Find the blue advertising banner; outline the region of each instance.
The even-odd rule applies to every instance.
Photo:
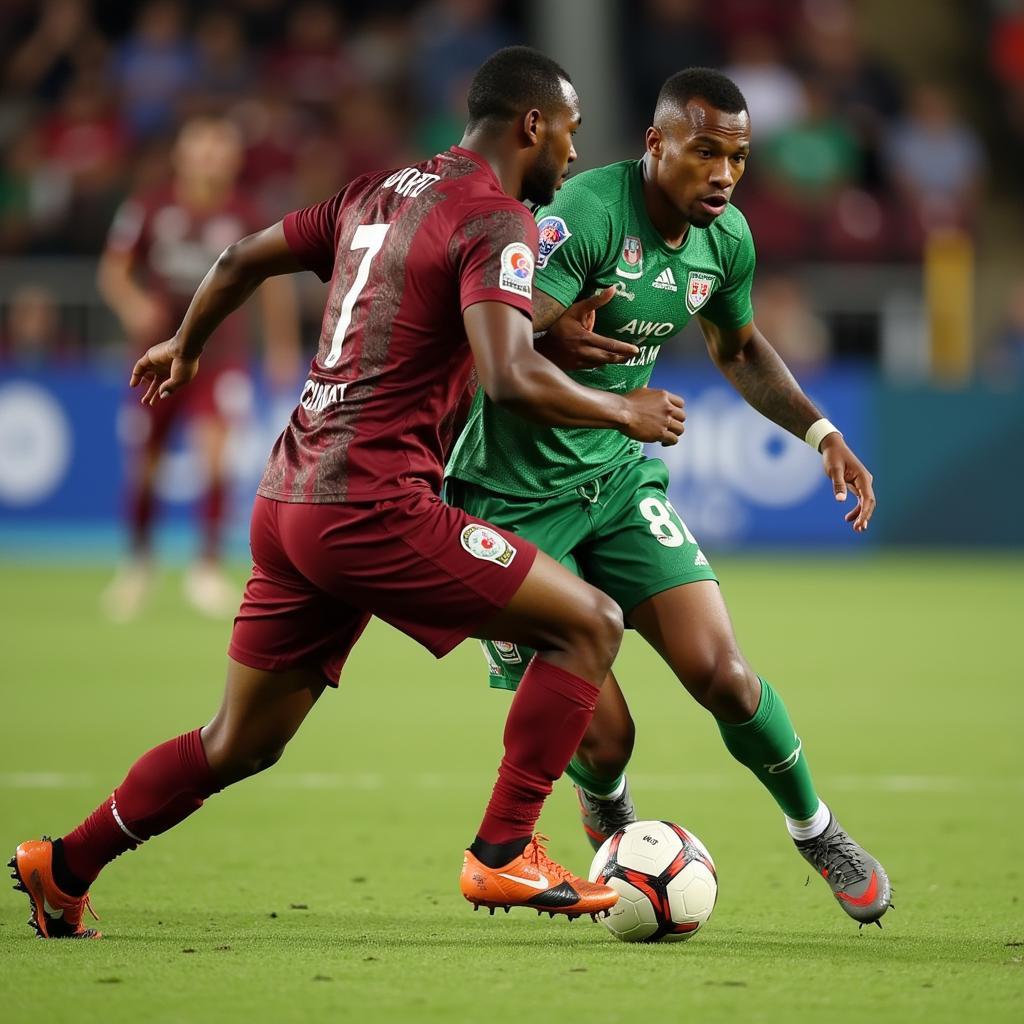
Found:
[[[687,428],[681,442],[673,448],[652,447],[650,453],[670,466],[672,502],[700,541],[713,549],[736,545],[835,546],[868,540],[854,536],[841,517],[847,508],[836,503],[818,457],[807,446],[752,411],[713,369],[665,366],[655,375],[658,385],[681,393],[687,400]],[[0,373],[0,528],[117,526],[122,508],[127,464],[125,442],[132,437],[137,397],[129,394],[122,380],[93,369],[62,373]],[[244,533],[251,500],[269,449],[291,410],[290,399],[272,409],[258,389],[248,415],[239,418],[231,437],[230,456],[234,488],[234,533]],[[845,372],[806,381],[807,392],[844,431],[869,466],[874,463],[874,383],[869,376]],[[164,522],[186,522],[205,487],[201,464],[184,432],[177,433],[160,468],[159,487]]]
[[[131,445],[137,442],[146,420],[138,405],[139,394],[128,391],[122,375],[113,376],[92,368],[72,372],[0,373],[0,528],[25,528],[117,526],[123,509]],[[292,397],[273,409],[259,389],[254,392],[243,376],[244,401],[232,429],[229,446],[235,530],[245,528],[250,503],[271,446],[292,408]],[[160,467],[157,484],[162,520],[186,521],[207,488],[202,464],[184,428],[174,431]]]

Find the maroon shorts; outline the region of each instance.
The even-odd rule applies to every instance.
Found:
[[[537,548],[526,540],[469,516],[424,489],[375,503],[343,504],[297,504],[256,497],[251,524],[252,570],[234,626],[228,655],[253,668],[281,671],[304,666],[318,667],[331,683],[336,683],[348,654],[373,614],[396,627],[441,658],[509,603],[536,559]]]

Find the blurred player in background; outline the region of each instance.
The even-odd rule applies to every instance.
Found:
[[[120,320],[137,353],[171,335],[183,317],[193,293],[213,261],[229,245],[257,228],[256,213],[236,188],[243,163],[243,142],[237,125],[221,116],[191,118],[182,128],[173,149],[173,180],[165,187],[129,198],[116,215],[99,268],[99,289]],[[183,578],[186,597],[199,610],[214,617],[230,614],[237,602],[237,592],[222,573],[220,561],[228,493],[227,443],[232,424],[244,422],[252,408],[253,386],[250,375],[252,326],[246,313],[238,312],[226,318],[193,388],[150,407],[133,402],[124,410],[122,433],[131,453],[127,508],[131,554],[103,595],[103,606],[112,619],[123,622],[135,616],[146,598],[153,577],[152,550],[158,471],[173,428],[183,423],[201,462],[206,485],[200,509],[202,535],[199,556]],[[294,288],[287,278],[270,278],[260,292],[266,375],[275,391],[293,390],[299,373],[299,320]]]
[[[754,323],[750,295],[755,263],[753,240],[744,217],[730,202],[750,149],[750,123],[745,100],[735,85],[717,70],[691,69],[671,77],[662,87],[644,157],[581,173],[537,214],[540,240],[534,329],[549,332],[537,346],[581,383],[615,392],[646,386],[661,348],[697,315],[712,361],[753,408],[819,450],[838,501],[852,489],[859,500],[845,518],[857,532],[866,530],[875,505],[871,476],[834,426],[822,417]],[[512,417],[480,393],[448,467],[447,497],[460,508],[520,534],[617,600],[630,624],[657,650],[692,696],[714,715],[729,752],[752,771],[780,806],[798,850],[828,882],[841,907],[858,922],[876,922],[890,906],[890,884],[882,866],[844,831],[815,791],[803,749],[781,699],[741,656],[714,573],[693,536],[667,498],[668,471],[660,460],[645,458],[640,444],[613,433],[541,426]],[[624,772],[633,745],[633,724],[618,684],[610,676],[582,746],[567,768],[580,797],[584,826],[595,850],[616,828],[636,819]],[[494,687],[514,690],[533,653],[507,640],[483,643]]]
[[[274,764],[326,686],[337,684],[345,659],[373,614],[391,623],[441,657],[469,635],[512,638],[537,650],[509,711],[498,778],[476,837],[463,857],[461,892],[474,906],[527,906],[553,914],[601,913],[618,899],[614,889],[582,880],[549,858],[533,829],[546,798],[584,733],[621,639],[622,619],[615,602],[521,539],[446,504],[439,497],[452,420],[474,365],[483,388],[501,407],[554,425],[617,429],[640,441],[675,443],[684,428],[681,398],[643,388],[625,395],[580,386],[535,351],[530,320],[537,227],[520,199],[549,203],[575,155],[572,138],[580,122],[577,96],[564,69],[534,50],[516,46],[493,55],[478,71],[468,92],[469,120],[462,143],[415,166],[364,175],[330,198],[228,248],[204,278],[177,333],[139,359],[131,377],[149,403],[166,401],[194,379],[208,335],[269,276],[312,270],[330,284],[319,346],[297,408],[273,449],[254,505],[251,534],[253,569],[234,628],[223,704],[211,722],[147,752],[92,814],[63,839],[21,843],[11,864],[32,903],[34,925],[41,937],[94,937],[82,923],[89,885],[113,858],[181,822],[221,789]]]

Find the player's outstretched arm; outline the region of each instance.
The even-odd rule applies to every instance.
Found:
[[[824,417],[806,395],[774,348],[752,322],[735,329],[723,328],[702,317],[700,323],[710,356],[723,374],[750,405],[763,415],[803,440],[807,439],[809,429]],[[831,480],[837,501],[846,501],[848,487],[859,498],[856,506],[844,517],[858,533],[866,530],[876,504],[870,472],[847,445],[838,430],[833,430],[818,440],[817,449],[822,453],[824,470]]]
[[[621,363],[638,354],[640,348],[630,343],[604,337],[593,332],[597,310],[614,296],[615,288],[611,286],[591,296],[578,301],[567,308],[553,298],[538,290],[534,299],[534,332],[546,331],[543,336],[535,338],[535,348],[564,371],[596,368],[603,365]]]
[[[129,252],[124,252],[107,246],[98,263],[97,285],[101,295],[119,319],[126,334],[139,345],[160,336],[167,330],[167,316],[159,301],[142,287],[135,279],[135,257]]]
[[[466,308],[463,317],[481,385],[492,401],[518,415],[547,425],[615,429],[636,440],[672,445],[676,443],[684,428],[683,399],[664,391],[644,388],[625,394],[584,387],[571,380],[551,362],[534,349],[531,322],[516,308],[501,302],[488,301],[473,304]]]
[[[225,249],[201,282],[177,331],[172,338],[150,348],[135,364],[130,381],[131,387],[144,386],[142,403],[152,405],[158,397],[163,398],[188,383],[197,373],[199,359],[208,338],[224,319],[242,304],[266,278],[305,270],[286,241],[282,224],[278,223],[244,238]]]

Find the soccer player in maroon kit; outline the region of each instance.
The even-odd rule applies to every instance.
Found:
[[[22,842],[11,862],[18,885],[29,893],[34,927],[42,937],[94,937],[82,923],[90,884],[113,858],[181,822],[221,788],[273,765],[325,687],[337,683],[345,658],[372,614],[396,626],[440,657],[468,636],[509,639],[538,649],[509,710],[497,782],[462,869],[461,892],[476,906],[523,906],[573,916],[607,910],[617,899],[614,889],[586,882],[549,858],[533,829],[544,801],[580,741],[621,640],[622,620],[617,604],[523,540],[469,516],[438,498],[452,421],[474,364],[482,387],[503,407],[552,425],[615,428],[638,440],[674,444],[683,430],[682,400],[663,391],[641,389],[625,395],[581,387],[533,349],[531,286],[538,230],[520,199],[549,203],[575,155],[572,137],[580,122],[577,98],[565,70],[534,50],[516,47],[500,51],[481,66],[470,87],[468,127],[460,145],[415,166],[358,177],[336,195],[226,249],[200,285],[177,333],[136,362],[131,378],[151,405],[191,382],[208,335],[268,276],[311,269],[330,285],[319,348],[297,407],[274,448],[254,505],[251,535],[253,568],[232,635],[223,705],[210,723],[144,753],[110,797],[63,839]]]
[[[243,162],[243,142],[237,126],[221,116],[192,117],[181,129],[173,151],[174,177],[166,186],[145,191],[125,201],[114,220],[100,264],[98,280],[101,291],[120,320],[137,354],[169,336],[181,321],[199,281],[226,246],[260,227],[255,209],[235,187]],[[173,427],[186,421],[208,483],[200,510],[202,533],[201,555],[185,574],[185,595],[206,615],[227,615],[236,607],[237,595],[220,570],[222,530],[226,511],[228,434],[232,423],[244,419],[251,406],[249,323],[243,311],[225,318],[214,349],[204,358],[203,373],[189,390],[151,407],[128,406],[123,417],[126,439],[133,448],[127,511],[130,531],[130,556],[102,596],[104,608],[114,621],[127,621],[139,611],[152,579],[151,546],[159,463]],[[290,280],[277,277],[260,290],[268,378],[275,389],[293,389],[299,369],[298,307]]]

